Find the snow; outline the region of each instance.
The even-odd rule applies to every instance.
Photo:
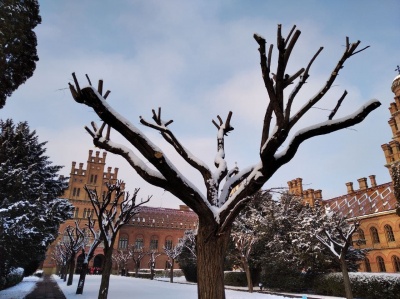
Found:
[[[121,299],[128,298],[132,298],[132,293],[137,298],[144,298],[149,299],[162,297],[164,299],[197,299],[197,286],[194,284],[183,283],[182,278],[174,278],[176,282],[170,283],[164,280],[153,280],[119,276],[111,275],[109,292],[108,297]],[[97,298],[101,277],[100,275],[87,275],[85,283],[84,290],[82,295],[76,295],[76,286],[79,277],[75,274],[73,286],[67,286],[65,282],[56,276],[52,276],[58,283],[61,289],[64,293],[67,299],[77,298],[82,299],[88,299]],[[226,290],[226,299],[282,299],[290,297],[257,293],[250,294],[246,292],[230,290]]]
[[[8,288],[4,290],[0,291],[0,299],[22,299],[33,290],[35,286],[37,281],[41,280],[41,278],[35,276],[31,276],[29,277],[25,277],[22,282],[15,286]]]

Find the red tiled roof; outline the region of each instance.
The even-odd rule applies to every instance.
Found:
[[[359,190],[349,194],[323,201],[324,205],[328,205],[332,210],[338,213],[342,216],[349,218],[359,217],[392,210],[395,210],[397,202],[393,192],[392,182],[369,188],[365,190]]]

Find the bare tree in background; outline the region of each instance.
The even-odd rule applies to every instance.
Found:
[[[145,257],[147,253],[144,249],[143,247],[138,248],[137,249],[135,245],[132,245],[129,250],[131,251],[131,256],[135,266],[135,276],[137,279],[139,275],[138,275],[140,268],[141,260]]]
[[[173,272],[175,261],[175,260],[181,253],[183,249],[183,245],[182,243],[178,243],[176,246],[169,248],[168,248],[164,246],[163,248],[165,253],[168,257],[169,258],[168,262],[170,266],[170,283],[173,283],[174,272]]]
[[[357,50],[361,41],[350,43],[347,37],[344,52],[328,76],[327,80],[317,94],[307,99],[300,99],[301,109],[292,112],[294,100],[309,78],[309,73],[311,66],[323,48],[319,48],[305,67],[291,74],[287,74],[287,66],[294,47],[301,33],[294,26],[285,39],[282,35],[281,25],[277,26],[277,61],[275,74],[271,72],[273,45],[266,49],[266,40],[258,34],[253,35],[259,47],[262,77],[268,97],[260,141],[259,162],[241,169],[235,168],[229,169],[225,156],[225,136],[234,129],[231,124],[232,112],[229,112],[225,121],[218,115],[218,121],[212,121],[216,128],[217,151],[214,162],[216,169],[211,168],[189,152],[179,141],[170,128],[172,120],[165,121],[161,117],[161,107],[157,111],[153,110],[152,123],[140,116],[140,123],[159,132],[186,162],[202,175],[206,191],[206,195],[177,169],[175,165],[160,148],[156,145],[130,121],[115,111],[106,100],[109,90],[103,95],[103,82],[100,81],[97,90],[91,86],[81,89],[75,74],[73,76],[75,85],[69,84],[72,95],[75,101],[91,107],[104,123],[99,126],[92,121],[92,129],[86,128],[92,138],[95,146],[123,157],[145,181],[168,191],[181,200],[199,216],[197,238],[198,299],[225,299],[223,270],[224,264],[224,257],[229,239],[232,224],[238,214],[248,203],[252,195],[266,183],[280,167],[290,161],[295,155],[300,145],[306,140],[316,136],[327,134],[358,124],[371,112],[381,105],[378,100],[372,100],[366,103],[358,110],[338,119],[335,116],[347,94],[345,90],[326,120],[306,128],[293,128],[322,99],[331,88],[344,64],[349,58],[365,49]],[[119,132],[134,148],[138,150],[143,158],[139,157],[132,149],[112,141],[110,135],[111,127]],[[289,85],[293,89],[289,92],[284,92]]]
[[[128,261],[132,258],[132,252],[129,250],[125,250],[119,249],[111,255],[113,260],[117,265],[118,273],[119,273],[123,276],[126,276],[127,266]]]
[[[83,260],[82,267],[77,288],[76,293],[77,294],[83,294],[84,285],[89,263],[92,258],[93,258],[95,250],[102,241],[100,231],[96,231],[94,227],[95,227],[95,221],[91,219],[91,214],[89,214],[87,226],[88,230],[90,233],[90,240],[87,245],[88,249],[86,250],[84,246],[82,249],[82,254],[84,258]]]
[[[84,188],[88,195],[93,207],[99,224],[100,234],[104,244],[104,260],[102,272],[102,277],[98,297],[98,299],[108,299],[109,282],[112,266],[112,256],[114,244],[119,231],[122,226],[130,221],[138,212],[138,207],[149,201],[151,197],[148,197],[148,199],[136,204],[136,200],[139,189],[135,189],[132,196],[123,190],[124,183],[118,180],[115,184],[107,183],[108,191],[100,197],[97,193],[96,189],[92,189],[86,186]]]

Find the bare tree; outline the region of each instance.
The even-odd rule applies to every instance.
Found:
[[[360,224],[358,221],[348,224],[346,220],[342,218],[337,218],[332,227],[327,227],[321,228],[319,233],[316,236],[319,241],[330,250],[330,251],[339,262],[342,272],[343,277],[346,296],[347,299],[353,299],[353,297],[346,259],[346,256],[353,243],[352,238],[353,235],[357,230]]]
[[[170,267],[170,283],[174,283],[173,282],[174,273],[173,272],[175,260],[181,253],[183,249],[183,245],[180,243],[179,242],[176,246],[168,248],[164,246],[163,248],[166,255],[168,256],[169,260],[168,262]]]
[[[149,266],[151,275],[150,279],[153,280],[155,276],[155,269],[156,259],[162,254],[157,252],[156,250],[150,250],[147,254],[150,256],[149,261]]]
[[[141,260],[145,257],[147,253],[143,248],[144,247],[136,248],[135,245],[132,245],[129,250],[131,251],[131,256],[133,260],[135,267],[135,277],[138,278],[138,273],[140,268]]]
[[[66,228],[65,235],[66,240],[64,240],[64,245],[67,249],[68,254],[69,252],[68,267],[69,271],[67,285],[72,285],[73,281],[73,277],[75,268],[75,261],[76,253],[83,247],[85,247],[87,239],[85,237],[85,231],[79,228],[79,221],[75,221],[75,228],[69,226]]]
[[[88,195],[94,209],[99,225],[100,232],[104,245],[104,249],[103,249],[105,258],[102,271],[102,277],[98,297],[98,299],[107,299],[109,287],[109,282],[112,266],[112,254],[115,241],[119,231],[122,226],[130,221],[138,212],[138,207],[149,201],[151,197],[143,201],[136,205],[136,199],[139,189],[135,189],[132,196],[123,190],[124,183],[118,180],[115,184],[107,183],[108,191],[100,198],[97,193],[97,189],[90,189],[87,185],[84,188]]]
[[[56,243],[54,250],[51,254],[52,258],[55,262],[58,269],[59,275],[61,279],[65,279],[63,278],[66,277],[67,268],[68,254],[66,247],[64,246],[62,242],[61,242],[57,244]]]
[[[99,229],[97,232],[94,227],[95,225],[95,221],[91,219],[91,215],[89,214],[87,226],[90,233],[90,242],[88,242],[88,248],[86,251],[84,246],[82,249],[82,253],[84,257],[81,271],[77,288],[76,293],[77,294],[83,294],[84,285],[89,263],[92,258],[93,258],[95,250],[102,241],[101,235]]]
[[[121,275],[125,276],[126,274],[126,270],[128,261],[132,258],[132,252],[129,250],[125,250],[119,249],[114,253],[112,254],[112,258],[113,260],[117,265],[118,272],[119,274],[121,269]]]
[[[97,90],[91,86],[81,89],[74,73],[73,76],[75,85],[69,84],[72,95],[75,101],[91,107],[104,123],[99,126],[92,122],[92,129],[86,128],[92,138],[95,146],[121,156],[130,164],[145,181],[168,191],[180,199],[198,215],[199,221],[197,236],[197,245],[198,297],[210,299],[225,299],[223,274],[224,256],[230,236],[231,226],[236,216],[246,206],[251,196],[264,185],[280,167],[290,161],[295,155],[301,143],[315,136],[327,134],[349,127],[361,122],[372,111],[381,105],[378,100],[372,100],[365,104],[358,110],[342,118],[333,119],[347,93],[343,93],[327,120],[302,129],[294,128],[307,112],[317,104],[330,89],[347,59],[364,49],[356,50],[361,42],[350,43],[346,37],[345,50],[319,92],[309,99],[304,99],[301,108],[293,113],[292,108],[295,98],[308,79],[310,67],[323,48],[319,49],[306,66],[293,74],[288,74],[286,69],[293,49],[301,33],[293,27],[286,39],[282,37],[281,25],[277,27],[277,68],[275,74],[271,73],[272,44],[266,52],[266,40],[258,34],[253,35],[259,46],[262,76],[269,100],[264,118],[258,162],[240,170],[238,168],[228,169],[225,153],[225,136],[234,129],[231,124],[232,112],[229,112],[225,121],[218,115],[218,122],[212,121],[217,129],[217,151],[214,162],[216,168],[212,169],[189,152],[179,141],[169,127],[173,120],[164,121],[161,117],[161,107],[157,111],[153,110],[153,123],[140,116],[140,123],[161,133],[163,137],[185,161],[202,175],[206,191],[205,195],[186,177],[179,171],[163,151],[150,140],[131,122],[115,111],[106,100],[109,90],[103,95],[103,84],[101,80]],[[110,128],[116,129],[144,158],[145,162],[130,148],[112,141],[110,137]],[[288,86],[293,86],[291,93],[283,93]],[[283,151],[280,147],[288,142]]]

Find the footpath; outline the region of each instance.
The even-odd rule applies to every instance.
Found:
[[[66,298],[63,293],[58,286],[57,282],[49,275],[44,275],[42,280],[39,280],[36,285],[33,291],[27,295],[24,299],[66,299]]]

